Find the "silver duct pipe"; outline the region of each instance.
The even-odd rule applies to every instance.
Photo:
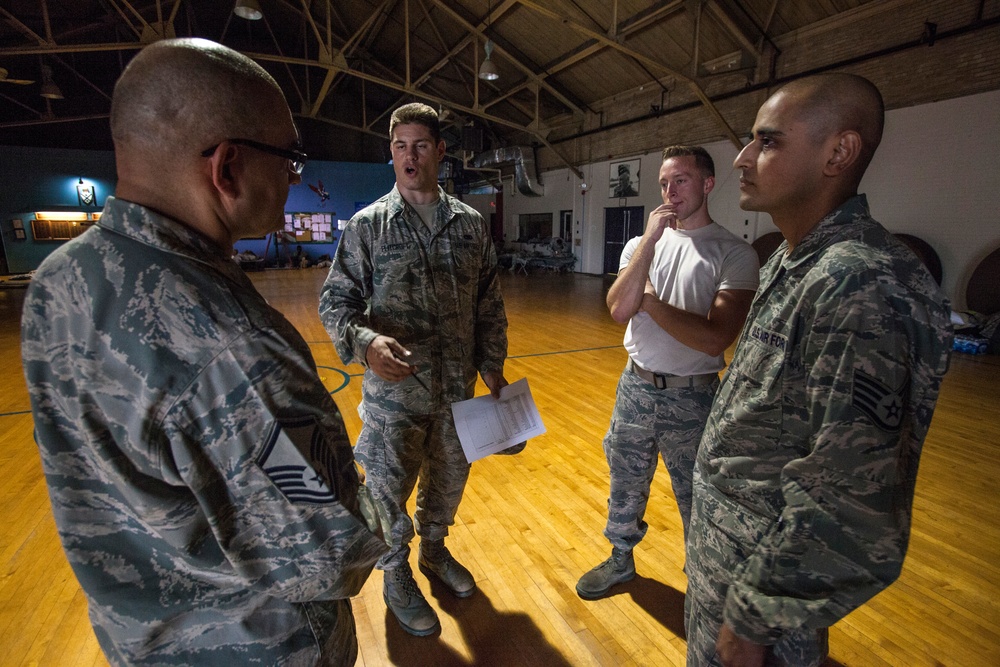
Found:
[[[471,158],[468,162],[469,167],[478,168],[497,167],[513,163],[515,168],[514,181],[519,192],[527,196],[544,196],[544,190],[538,180],[533,148],[516,146],[483,152]]]

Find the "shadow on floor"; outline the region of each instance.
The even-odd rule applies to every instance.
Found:
[[[454,618],[471,653],[471,659],[467,660],[453,649],[441,641],[440,633],[427,637],[413,637],[403,631],[391,613],[386,609],[386,634],[389,658],[395,665],[432,665],[446,667],[458,666],[519,667],[534,665],[549,667],[571,667],[571,663],[547,640],[534,621],[526,613],[498,611],[488,596],[480,589],[466,599],[455,598],[439,581],[431,580],[430,593],[438,603],[440,611]]]

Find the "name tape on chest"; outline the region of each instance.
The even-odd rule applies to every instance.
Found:
[[[750,330],[749,337],[760,342],[769,347],[784,351],[787,346],[787,338],[780,334],[763,328],[758,325],[753,325]]]

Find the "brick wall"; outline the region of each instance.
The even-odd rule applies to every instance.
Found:
[[[757,110],[777,82],[842,63],[849,63],[836,69],[866,76],[878,85],[890,110],[1000,89],[1000,0],[983,1],[982,19],[977,19],[981,0],[888,0],[865,4],[828,21],[784,36],[775,42],[780,54],[769,48],[754,73],[738,72],[709,77],[698,82],[736,134],[746,133],[752,125]],[[641,154],[672,143],[704,143],[727,138],[716,119],[698,101],[698,97],[687,83],[668,77],[661,81],[663,88],[650,85],[595,104],[596,113],[587,115],[582,125],[552,133],[549,140],[562,157],[545,148],[537,155],[540,170],[564,167],[564,159],[577,164]],[[933,46],[921,41],[928,21],[938,25]],[[652,106],[661,107],[664,111],[654,116]],[[774,79],[767,78],[773,63]]]

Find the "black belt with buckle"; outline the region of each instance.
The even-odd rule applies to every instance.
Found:
[[[640,368],[630,357],[627,367],[629,371],[654,385],[658,389],[708,386],[718,379],[718,373],[712,373],[684,376],[678,376],[656,373]]]

